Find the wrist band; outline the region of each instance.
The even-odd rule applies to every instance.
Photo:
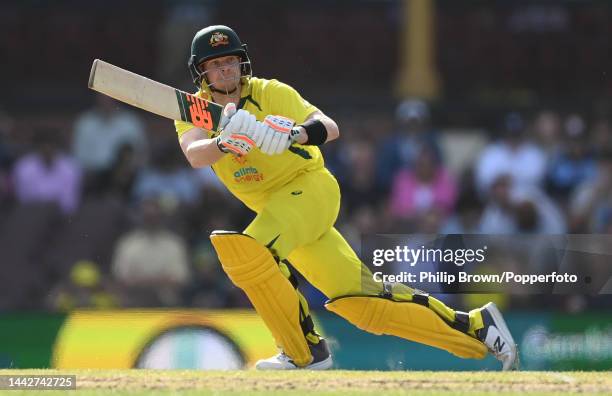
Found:
[[[314,145],[319,146],[323,144],[327,141],[328,133],[326,128],[324,124],[319,120],[309,120],[299,126],[304,128],[306,132],[307,136],[307,140],[303,145]]]

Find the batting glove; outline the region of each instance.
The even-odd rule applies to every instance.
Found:
[[[292,120],[283,116],[267,115],[263,122],[259,123],[258,124],[254,134],[252,135],[252,139],[262,152],[269,155],[282,154],[292,144],[291,133],[292,128],[296,123]]]
[[[221,123],[223,130],[229,132],[227,133],[245,135],[252,139],[257,123],[256,117],[254,115],[243,109],[237,110],[234,103],[230,103],[225,106]]]
[[[239,156],[243,156],[249,153],[255,143],[250,137],[249,134],[243,131],[249,130],[253,131],[256,125],[256,121],[254,116],[244,110],[236,111],[236,107],[234,103],[230,103],[225,106],[220,124],[222,129],[220,134],[216,139],[217,148],[225,153],[231,153]],[[254,125],[250,128],[251,123]]]

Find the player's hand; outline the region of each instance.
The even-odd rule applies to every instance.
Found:
[[[216,142],[217,146],[222,152],[227,153],[231,153],[238,156],[246,156],[255,145],[255,142],[246,135],[238,134],[231,134],[226,131],[222,131],[220,135],[216,138]]]
[[[229,102],[231,103],[226,104],[222,112],[222,116],[219,122],[219,125],[218,129],[221,130],[230,122],[232,116],[236,114],[237,109],[235,103]]]
[[[238,156],[243,156],[249,153],[255,143],[248,135],[238,132],[233,132],[238,124],[237,122],[231,127],[234,118],[239,116],[240,111],[236,112],[236,107],[234,103],[230,103],[225,106],[220,124],[222,129],[220,134],[216,139],[217,146],[222,152],[234,154]],[[244,111],[245,113],[249,114],[248,112]]]
[[[282,154],[293,142],[290,134],[295,122],[288,118],[280,116],[268,115],[263,122],[258,123],[255,133],[252,135],[252,139],[262,152],[269,155]]]
[[[232,134],[246,135],[251,139],[253,135],[257,124],[256,116],[243,109],[237,110],[234,103],[228,103],[223,110],[223,114],[220,125],[223,130]]]

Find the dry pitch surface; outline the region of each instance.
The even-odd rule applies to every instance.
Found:
[[[612,372],[521,372],[511,373],[489,372],[377,372],[373,371],[279,372],[236,371],[224,372],[126,370],[0,370],[0,375],[42,375],[73,374],[77,376],[77,391],[36,391],[0,390],[1,395],[35,394],[48,395],[63,393],[70,395],[268,395],[374,395],[379,396],[407,394],[420,396],[425,395],[495,395],[500,396],[533,394],[558,395],[612,395]]]

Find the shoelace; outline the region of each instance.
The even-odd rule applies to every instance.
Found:
[[[279,361],[283,361],[288,362],[291,360],[289,356],[283,351],[281,350],[279,354],[278,353],[277,358]]]

